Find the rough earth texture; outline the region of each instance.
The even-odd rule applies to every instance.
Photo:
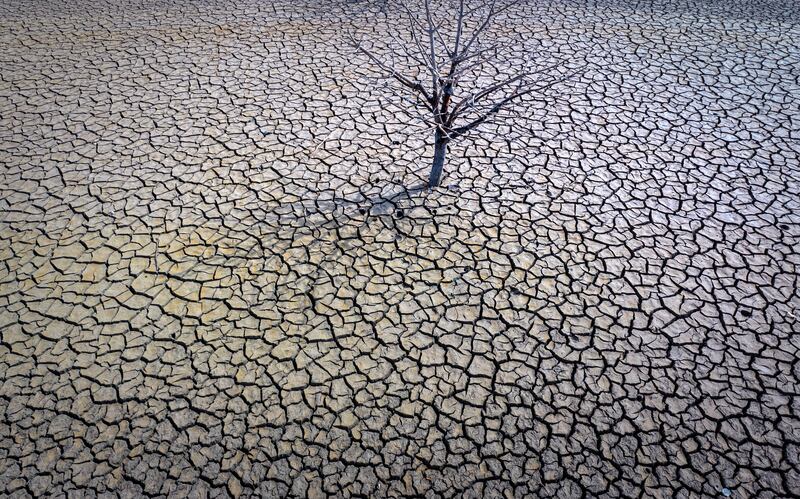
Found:
[[[482,497],[675,496],[784,497],[800,493],[800,13],[793,0],[527,2],[520,17],[503,25],[549,47],[544,59],[563,60],[580,75],[525,103],[524,118],[453,145],[443,189],[403,192],[426,177],[431,139],[373,80],[374,70],[343,43],[352,20],[376,37],[395,21],[376,12],[365,22],[366,2],[262,1],[51,2],[30,0],[0,3],[0,496],[105,496]]]

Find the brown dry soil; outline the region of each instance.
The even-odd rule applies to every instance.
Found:
[[[530,497],[784,497],[800,493],[800,33],[800,10],[792,0],[529,2],[503,25],[546,47],[540,64],[560,60],[580,74],[525,102],[515,126],[486,126],[478,137],[453,145],[442,189],[404,192],[426,178],[430,136],[373,80],[374,69],[344,44],[351,23],[376,38],[398,23],[395,14],[366,13],[369,1],[49,1],[0,2],[0,496]]]

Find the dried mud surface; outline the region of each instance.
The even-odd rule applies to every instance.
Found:
[[[549,56],[581,71],[579,76],[526,103],[525,119],[452,147],[443,189],[404,192],[425,178],[431,152],[426,137],[371,79],[372,69],[344,45],[344,33],[363,13],[365,2],[200,2],[4,2],[0,12],[0,496],[524,497],[710,497],[784,497],[800,493],[800,165],[800,14],[794,1],[527,2],[524,16],[507,24],[547,47]],[[397,19],[375,15],[359,27],[378,36]]]

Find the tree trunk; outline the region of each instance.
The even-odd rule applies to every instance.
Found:
[[[437,129],[435,137],[435,143],[434,156],[428,184],[430,189],[439,185],[446,155],[448,142],[449,142],[441,132]]]

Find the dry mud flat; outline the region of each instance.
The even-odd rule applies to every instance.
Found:
[[[371,87],[369,68],[344,48],[342,32],[364,3],[278,2],[5,2],[0,11],[0,496],[234,496],[481,497],[674,496],[784,497],[800,492],[800,303],[798,279],[800,260],[800,21],[793,1],[527,3],[527,20],[507,29],[525,29],[584,72],[527,109],[528,121],[454,148],[443,190],[396,197],[400,185],[415,185],[427,175],[422,139],[401,109],[379,103],[384,93]],[[393,19],[377,18],[368,28],[379,34]]]

